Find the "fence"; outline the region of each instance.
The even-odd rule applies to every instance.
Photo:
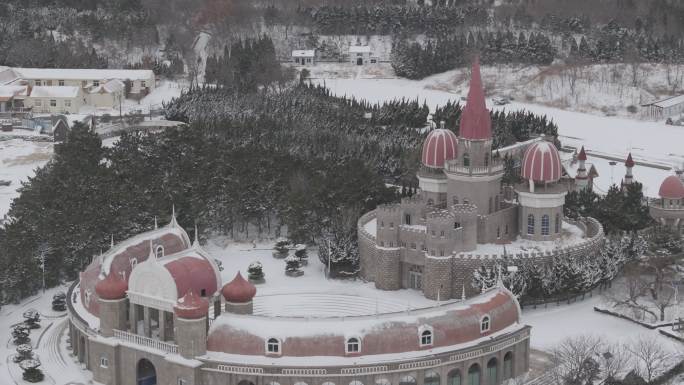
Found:
[[[169,343],[138,335],[119,330],[114,330],[114,336],[119,339],[128,342],[160,350],[168,353],[177,354],[178,352],[178,346],[174,344]]]
[[[588,297],[592,298],[595,291],[600,293],[611,287],[611,281],[606,283],[602,283],[588,291],[581,293],[576,293],[559,296],[556,296],[544,298],[522,298],[520,301],[521,310],[528,306],[535,310],[538,307],[542,307],[547,308],[549,304],[559,306],[562,304],[571,304],[583,300]]]

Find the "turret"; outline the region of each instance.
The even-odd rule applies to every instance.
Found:
[[[99,297],[100,317],[100,333],[107,338],[113,336],[113,330],[127,330],[127,314],[126,310],[128,305],[126,294],[128,287],[127,283],[113,271],[109,271],[111,272],[102,280],[97,283],[95,287],[95,291]]]
[[[626,173],[623,181],[623,185],[629,185],[633,183],[634,182],[633,177],[633,173],[632,171],[635,164],[635,163],[632,158],[631,152],[630,152],[627,157],[626,161],[625,162]]]
[[[175,322],[175,342],[177,343],[180,355],[185,358],[191,359],[206,354],[207,328],[207,317],[209,305],[207,299],[199,296],[191,289],[184,296],[177,300],[173,308],[176,317]]]
[[[240,272],[238,272],[234,279],[222,287],[222,294],[225,300],[225,306],[226,312],[238,314],[252,314],[253,310],[253,299],[256,294],[257,288],[251,283],[243,278]]]
[[[587,171],[585,164],[587,156],[583,145],[577,157],[579,165],[575,179],[576,184],[579,189],[586,188],[588,185],[589,179]]]

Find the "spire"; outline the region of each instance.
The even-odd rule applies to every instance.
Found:
[[[577,159],[581,161],[585,161],[587,160],[587,156],[585,151],[584,146],[582,146],[578,156]]]
[[[470,87],[467,99],[466,105],[463,110],[460,123],[460,137],[472,140],[492,139],[491,122],[491,118],[486,106],[483,86],[481,78],[479,59],[477,56],[472,65]]]
[[[152,240],[150,240],[149,243],[149,250],[148,261],[156,261],[156,256],[155,254]]]
[[[628,154],[628,156],[625,162],[625,166],[629,168],[630,168],[634,167],[635,163],[633,160],[631,153],[630,151]]]
[[[504,287],[502,276],[502,270],[501,265],[498,266],[497,281],[497,287],[501,288],[505,288]]]
[[[169,222],[169,227],[174,228],[178,226],[176,218],[175,205],[176,204],[172,204],[172,217],[170,223]]]
[[[159,228],[158,227],[157,216],[154,216],[154,228],[155,230]]]
[[[114,246],[114,236],[115,235],[111,234],[111,241],[110,248],[113,248]]]
[[[463,284],[462,287],[462,292],[461,299],[464,300],[466,299],[465,286],[465,284]]]

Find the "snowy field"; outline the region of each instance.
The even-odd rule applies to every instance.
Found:
[[[546,115],[558,125],[560,138],[563,145],[579,148],[584,145],[586,150],[613,156],[625,160],[627,153],[631,151],[636,161],[645,161],[679,167],[684,164],[684,127],[668,126],[661,122],[643,121],[618,117],[609,117],[570,111],[529,103],[514,102],[504,106],[494,106],[488,98],[488,108],[495,110],[528,110],[541,115]],[[339,96],[362,98],[374,103],[400,98],[417,99],[425,102],[432,109],[439,105],[444,105],[449,100],[459,100],[467,94],[467,82],[454,80],[454,70],[418,81],[403,79],[318,79],[312,81],[318,84],[324,84]],[[658,187],[663,178],[672,172],[644,166],[636,166],[634,172],[637,182],[640,178],[650,184],[647,191],[650,196],[657,194]],[[611,166],[605,161],[597,160],[596,165],[601,176],[597,182],[600,189],[606,190],[610,184]],[[613,171],[614,182],[618,183],[624,174],[624,167],[616,165]],[[494,76],[491,70],[484,69],[482,74],[486,84],[488,76]]]
[[[49,142],[27,141],[20,139],[16,139],[2,140],[0,137],[0,180],[10,181],[10,186],[0,186],[0,222],[8,211],[12,200],[20,194],[16,191],[21,187],[21,181],[26,181],[28,177],[33,176],[36,168],[44,165],[51,158],[53,147],[53,143]]]

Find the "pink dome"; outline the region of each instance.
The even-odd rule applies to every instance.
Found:
[[[174,312],[179,318],[190,319],[199,319],[207,315],[209,307],[209,303],[206,299],[199,296],[192,290],[189,290],[183,297],[179,298],[174,306]]]
[[[662,183],[659,190],[659,197],[667,199],[680,199],[684,198],[684,183],[678,176],[672,175],[666,178]]]
[[[555,182],[560,179],[562,170],[560,157],[558,151],[552,143],[544,140],[531,145],[525,152],[522,165],[522,177],[526,180],[531,179],[536,182]]]
[[[110,274],[106,276],[103,280],[99,281],[95,286],[95,291],[100,298],[106,300],[116,300],[120,299],[125,298],[128,287],[128,283],[121,278],[117,274],[110,270]]]
[[[226,301],[232,303],[246,303],[251,301],[256,294],[257,289],[253,284],[243,278],[240,272],[238,272],[235,278],[224,286],[222,290],[222,293]]]
[[[447,129],[436,129],[430,132],[424,143],[422,153],[422,162],[424,166],[435,168],[443,168],[446,161],[456,158],[457,152],[457,137],[453,132]]]

